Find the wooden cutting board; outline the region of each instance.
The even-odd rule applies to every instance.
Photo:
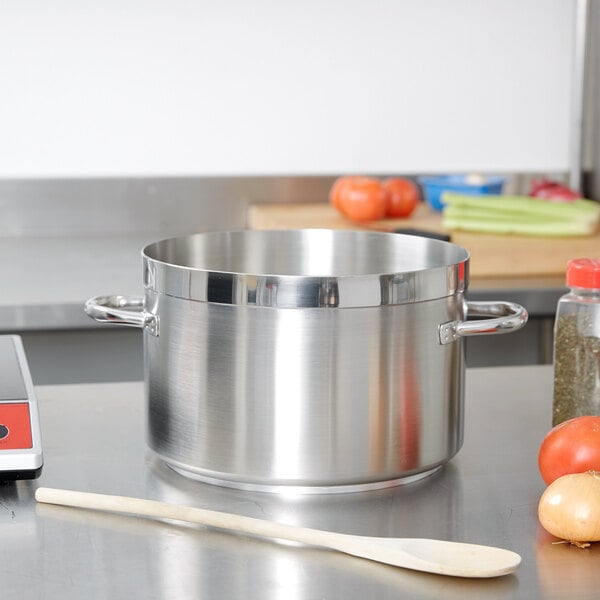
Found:
[[[600,257],[600,233],[593,236],[561,238],[549,238],[508,235],[494,235],[445,230],[442,225],[441,215],[430,210],[427,205],[421,204],[412,216],[406,219],[387,219],[361,226],[347,220],[327,203],[278,203],[274,204],[257,204],[250,206],[247,218],[248,227],[255,229],[288,229],[307,228],[366,229],[389,231],[401,228],[409,228],[451,235],[451,241],[467,249],[470,253],[470,279],[517,277],[564,277],[567,261],[572,258],[583,257]]]

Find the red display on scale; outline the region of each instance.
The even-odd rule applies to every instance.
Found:
[[[24,401],[19,403],[12,403],[0,404],[0,445],[0,451],[4,450],[23,449],[32,448],[32,438],[30,420],[29,405]]]

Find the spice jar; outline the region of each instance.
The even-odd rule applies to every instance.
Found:
[[[554,330],[554,375],[553,426],[571,418],[583,415],[600,415],[600,259],[581,258],[569,261],[566,276],[566,283],[570,291],[558,300]]]

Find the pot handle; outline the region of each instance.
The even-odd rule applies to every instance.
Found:
[[[153,335],[158,336],[158,327],[159,321],[158,316],[148,312],[144,308],[144,298],[140,296],[133,296],[112,295],[108,296],[100,296],[94,297],[86,301],[84,309],[88,316],[99,322],[116,324],[141,328],[146,330]]]
[[[446,344],[454,341],[461,337],[480,335],[512,333],[525,325],[528,319],[527,310],[519,304],[501,301],[466,301],[467,316],[488,317],[492,318],[481,319],[470,321],[455,321],[444,323],[439,327],[439,340],[441,344]]]

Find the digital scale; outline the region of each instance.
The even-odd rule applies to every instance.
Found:
[[[43,460],[38,410],[33,384],[21,338],[16,335],[0,335],[0,481],[28,479],[33,479],[39,476],[42,470]]]

